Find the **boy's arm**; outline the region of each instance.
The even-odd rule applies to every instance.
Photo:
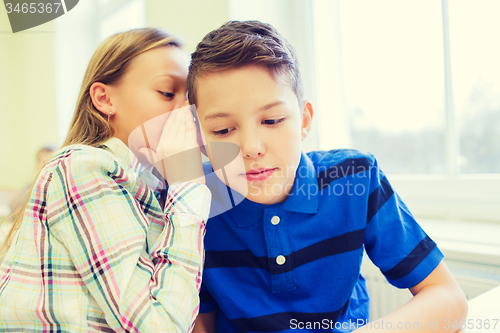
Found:
[[[196,319],[195,324],[195,325],[192,332],[195,333],[215,333],[217,332],[216,325],[216,310],[214,310],[214,311],[206,313],[199,313]]]
[[[467,301],[465,296],[445,264],[441,262],[424,280],[415,286],[409,289],[414,296],[409,302],[389,314],[358,329],[353,332],[376,332],[380,333],[385,332],[456,332],[459,330],[461,321],[466,319],[468,308]]]

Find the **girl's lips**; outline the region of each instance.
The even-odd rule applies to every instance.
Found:
[[[263,169],[251,170],[244,174],[242,175],[244,176],[250,181],[262,181],[270,177],[276,169],[277,168],[273,168],[271,169]]]

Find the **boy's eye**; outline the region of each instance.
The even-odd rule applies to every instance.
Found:
[[[159,91],[159,93],[166,97],[170,99],[174,98],[175,94],[176,93],[165,92]]]
[[[282,118],[278,119],[273,119],[263,120],[262,123],[266,125],[274,125],[279,123],[283,121],[284,119],[285,118]]]
[[[235,129],[233,128],[225,128],[227,129],[223,129],[218,131],[213,131],[213,134],[217,136],[223,136],[227,134],[231,131]]]

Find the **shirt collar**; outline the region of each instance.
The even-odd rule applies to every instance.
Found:
[[[315,214],[318,210],[318,199],[319,189],[316,171],[312,162],[306,154],[302,153],[299,165],[296,171],[296,175],[292,189],[287,199],[282,205],[282,209],[294,212],[310,214]]]
[[[154,166],[147,168],[142,165],[132,151],[119,139],[115,137],[112,137],[101,144],[107,150],[114,154],[117,158],[121,160],[127,165],[144,180],[149,187],[156,191],[165,187],[163,182],[157,177],[152,172]]]
[[[260,204],[249,200],[245,198],[238,204],[234,208],[229,210],[228,212],[234,222],[241,227],[247,227],[263,218],[264,211],[268,209],[277,208],[293,212],[312,214],[317,213],[318,207],[318,191],[319,191],[316,173],[313,163],[308,156],[302,153],[292,189],[289,196],[284,202],[271,205]]]

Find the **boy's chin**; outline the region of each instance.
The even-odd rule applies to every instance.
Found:
[[[235,177],[225,177],[221,170],[217,170],[215,173],[219,179],[223,183],[234,191],[238,192],[243,197],[253,202],[265,205],[270,205],[283,202],[287,199],[288,195],[285,190],[288,186],[270,186],[268,183],[267,186],[261,184],[255,185],[249,182],[243,177],[239,176]]]
[[[287,196],[285,193],[281,193],[276,195],[272,194],[252,194],[250,191],[246,196],[247,199],[253,202],[265,205],[270,205],[278,203],[283,202],[286,200]]]

